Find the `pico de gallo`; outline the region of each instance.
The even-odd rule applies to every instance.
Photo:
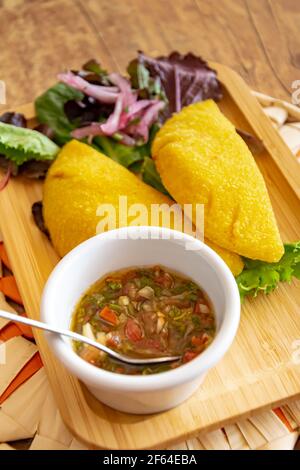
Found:
[[[121,363],[102,352],[86,344],[74,342],[75,351],[84,360],[102,369],[121,374],[151,374],[170,370],[190,361],[200,354],[213,340],[216,330],[213,308],[206,294],[195,282],[162,266],[124,269],[110,274],[99,280],[84,294],[75,310],[71,327],[73,331],[84,335],[129,356],[145,358],[161,356],[181,355],[181,359],[174,362],[161,365],[134,366]]]

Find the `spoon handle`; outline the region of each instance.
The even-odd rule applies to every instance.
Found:
[[[129,357],[123,354],[121,354],[94,340],[82,335],[72,331],[65,329],[61,329],[39,321],[31,319],[15,314],[1,310],[0,311],[0,317],[4,318],[8,320],[20,323],[52,333],[68,337],[73,340],[85,343],[96,348],[101,351],[106,353],[110,356],[120,361],[125,363],[139,365],[143,365],[153,363],[160,363],[171,362],[175,360],[179,359],[179,356],[161,357],[146,359],[148,358],[137,358]]]
[[[15,314],[1,310],[0,311],[0,317],[36,328],[56,334],[68,337],[76,341],[80,341],[95,347],[100,350],[118,359],[119,359],[119,354],[103,345],[87,337],[66,329],[61,329],[39,321],[31,319]]]
[[[0,317],[11,321],[23,324],[29,326],[44,330],[49,330],[54,332],[58,332],[57,330],[53,331],[52,327],[44,323],[16,314],[2,310],[0,310]]]

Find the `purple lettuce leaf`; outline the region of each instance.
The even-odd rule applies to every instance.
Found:
[[[221,85],[217,78],[217,74],[202,58],[198,57],[191,53],[183,55],[177,52],[172,52],[169,56],[165,57],[152,58],[139,51],[138,57],[135,64],[145,68],[149,73],[152,79],[159,79],[161,85],[167,98],[168,104],[163,113],[165,119],[175,112],[179,112],[183,107],[193,103],[205,100],[210,98],[217,101],[222,98],[222,92]],[[131,66],[131,70],[140,71],[139,76],[147,79],[147,74],[141,74],[141,68]],[[132,82],[137,82],[137,77],[131,76]]]

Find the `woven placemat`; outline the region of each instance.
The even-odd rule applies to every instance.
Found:
[[[88,449],[85,445],[79,442],[66,428],[58,410],[41,360],[30,329],[4,320],[0,318],[0,341],[6,345],[4,349],[0,342],[0,450],[24,449],[35,450],[55,450]],[[240,450],[255,449],[268,450],[275,449],[286,450],[293,449],[299,437],[300,431],[300,400],[275,409],[256,414],[251,418],[238,421],[225,427],[183,442],[168,449],[183,450]],[[265,112],[300,163],[300,109],[288,103],[257,92],[253,92],[263,107]],[[21,299],[0,234],[0,308],[25,315]]]

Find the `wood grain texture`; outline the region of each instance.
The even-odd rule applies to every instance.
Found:
[[[123,69],[139,48],[153,54],[165,54],[176,48],[182,52],[193,51],[208,59],[217,61],[229,66],[238,72],[252,88],[290,101],[291,83],[299,77],[300,59],[300,38],[299,34],[300,4],[299,0],[153,0],[149,2],[142,0],[36,0],[0,0],[1,47],[0,52],[0,79],[7,83],[7,104],[10,108],[31,101],[48,86],[54,82],[56,74],[64,68],[75,68],[91,57],[97,57],[108,69]]]
[[[64,421],[75,435],[93,448],[102,447],[113,449],[164,447],[235,421],[263,409],[267,409],[291,399],[300,397],[300,381],[299,366],[293,362],[293,342],[300,338],[299,306],[300,300],[299,283],[294,282],[290,285],[283,285],[268,297],[262,296],[244,303],[239,331],[233,346],[223,360],[209,373],[203,386],[186,402],[175,409],[157,415],[135,416],[117,412],[100,404],[76,379],[70,376],[50,352],[41,332],[36,332],[36,337],[54,394]],[[225,89],[224,99],[221,103],[222,110],[238,127],[257,132],[264,142],[267,150],[256,159],[267,183],[282,235],[284,240],[294,240],[300,238],[300,201],[295,192],[295,183],[300,181],[300,166],[289,170],[294,158],[282,141],[241,79],[227,68],[214,64],[217,68]],[[58,259],[47,239],[36,228],[30,215],[31,203],[41,198],[41,184],[15,178],[0,195],[0,225],[12,265],[27,312],[33,318],[39,318],[39,304],[42,288],[50,272]],[[32,105],[21,110],[32,117]]]

